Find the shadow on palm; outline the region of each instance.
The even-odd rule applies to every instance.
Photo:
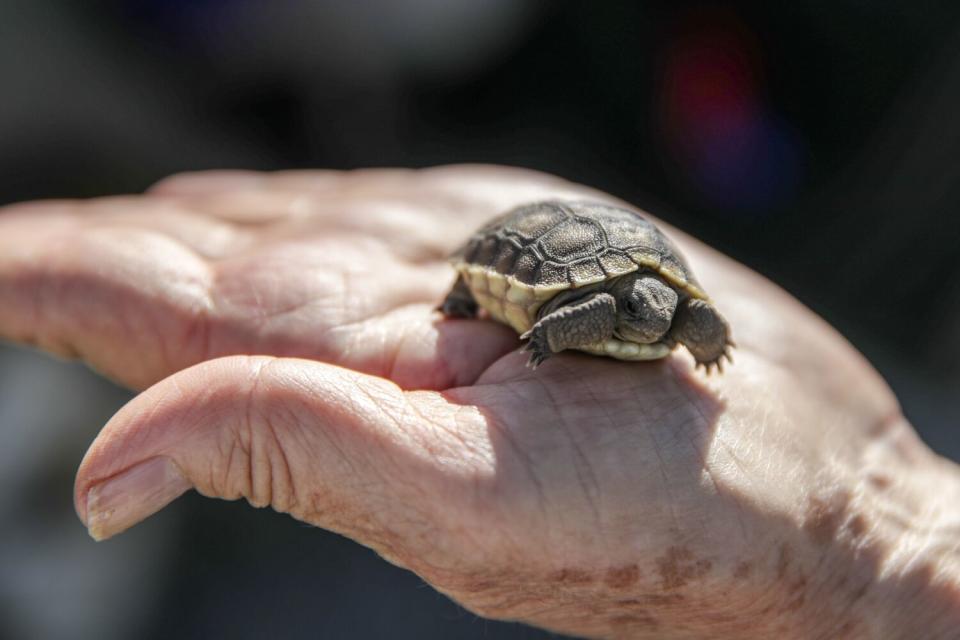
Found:
[[[489,441],[497,462],[495,493],[510,506],[510,512],[531,518],[516,525],[521,529],[551,530],[560,548],[550,550],[562,554],[571,540],[589,534],[612,537],[608,542],[614,545],[655,522],[666,523],[679,501],[673,498],[700,493],[705,460],[718,420],[725,407],[724,392],[703,385],[689,362],[676,356],[658,362],[628,363],[577,353],[563,353],[533,371],[524,366],[526,355],[515,351],[505,355],[484,372],[474,386],[446,391],[449,401],[479,408],[487,424]],[[564,531],[564,521],[572,528]]]

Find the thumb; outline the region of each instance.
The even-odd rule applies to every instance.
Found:
[[[74,484],[76,512],[97,541],[108,538],[145,519],[191,488],[206,496],[230,499],[245,498],[255,506],[271,506],[298,519],[351,536],[400,564],[424,550],[415,548],[417,541],[436,540],[465,515],[456,508],[468,502],[462,494],[475,484],[476,471],[465,468],[479,457],[462,455],[462,438],[472,421],[434,392],[404,392],[388,381],[315,361],[236,356],[206,362],[173,375],[134,399],[110,420],[86,454]],[[482,416],[477,413],[474,427],[482,428]]]

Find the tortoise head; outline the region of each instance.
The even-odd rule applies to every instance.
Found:
[[[617,301],[617,319],[616,334],[626,341],[643,344],[654,343],[663,337],[670,328],[678,301],[678,293],[660,277],[649,272],[635,272],[619,278],[612,284],[611,293]]]

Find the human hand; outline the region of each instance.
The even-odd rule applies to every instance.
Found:
[[[522,620],[559,631],[601,637],[917,637],[948,637],[956,627],[957,473],[919,443],[881,379],[840,336],[775,286],[682,234],[668,230],[734,329],[736,363],[722,376],[704,377],[683,350],[660,362],[636,364],[564,352],[531,373],[512,330],[488,321],[444,320],[433,310],[454,278],[443,258],[482,221],[518,203],[548,198],[611,199],[605,195],[543,175],[512,169],[455,167],[430,170],[187,175],[163,182],[146,196],[19,205],[0,212],[0,335],[62,354],[78,355],[109,376],[144,392],[114,417],[94,442],[78,473],[75,498],[79,515],[97,539],[111,536],[147,517],[185,490],[272,507],[306,522],[344,533],[378,551],[484,616]]]

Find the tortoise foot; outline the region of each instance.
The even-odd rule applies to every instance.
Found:
[[[553,355],[549,345],[545,328],[541,325],[537,325],[530,330],[521,335],[519,338],[529,340],[521,350],[530,352],[530,356],[526,365],[535,370],[544,361]]]
[[[472,299],[467,300],[449,295],[437,309],[443,313],[446,317],[463,318],[475,318],[478,313],[478,306]]]
[[[733,363],[733,358],[728,345],[724,352],[715,358],[710,360],[696,360],[695,368],[702,368],[708,376],[715,370],[716,370],[723,374],[724,368],[724,360],[728,363]]]
[[[436,309],[440,311],[447,317],[464,318],[473,318],[477,317],[478,311],[478,305],[472,294],[466,284],[461,274],[452,288],[443,301]]]

